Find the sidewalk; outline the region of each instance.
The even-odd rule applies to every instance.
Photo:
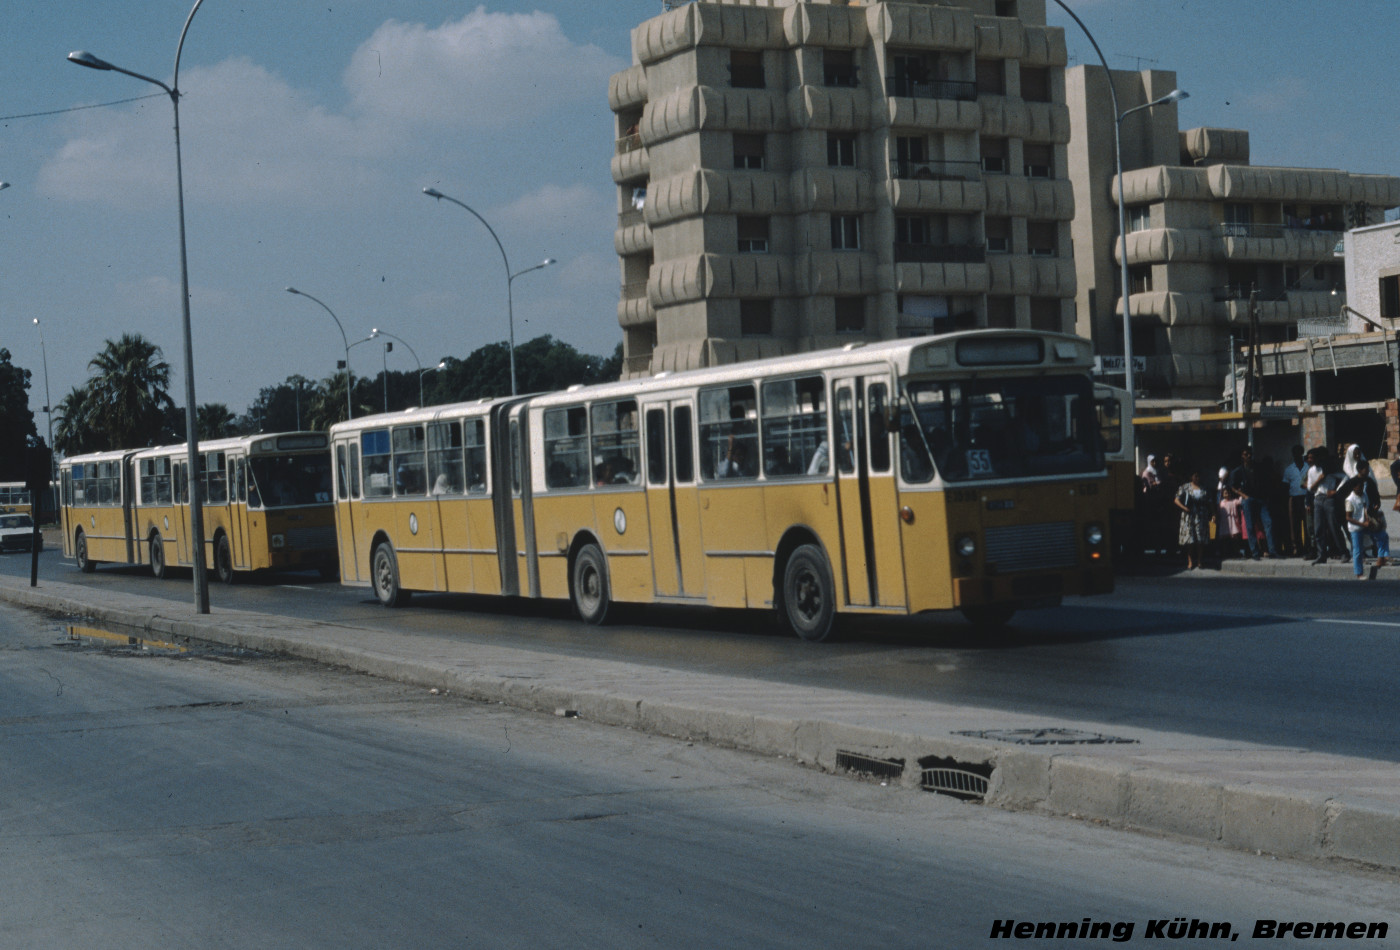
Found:
[[[1400,764],[1085,721],[1052,721],[1025,714],[573,657],[521,649],[461,643],[448,634],[409,633],[219,609],[204,617],[169,601],[47,581],[32,590],[24,577],[0,576],[0,601],[93,622],[141,629],[164,638],[182,637],[309,659],[475,699],[779,756],[832,771],[853,767],[910,788],[965,788],[995,807],[1080,818],[1281,856],[1336,859],[1400,869]]]

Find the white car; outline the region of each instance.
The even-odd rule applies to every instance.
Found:
[[[0,514],[0,551],[30,551],[35,541],[34,523],[29,514]],[[38,546],[42,551],[42,535],[38,539]]]

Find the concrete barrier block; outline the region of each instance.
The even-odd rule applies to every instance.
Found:
[[[1056,813],[1110,821],[1122,821],[1127,819],[1130,769],[1122,764],[1096,758],[1057,756],[1051,762],[1048,807]]]
[[[1321,796],[1314,797],[1284,790],[1250,786],[1227,786],[1223,789],[1221,805],[1221,827],[1222,843],[1232,847],[1298,857],[1321,857],[1324,831],[1327,823],[1327,799]]]
[[[1327,856],[1375,864],[1387,867],[1400,867],[1400,809],[1386,803],[1356,802],[1332,802],[1330,806],[1335,814],[1325,835],[1323,849]]]
[[[1194,776],[1174,775],[1153,770],[1142,770],[1128,773],[1129,787],[1125,820],[1133,826],[1209,841],[1218,841],[1220,837],[1220,821],[1223,786]]]
[[[1005,807],[1027,809],[1043,804],[1049,799],[1051,788],[1052,754],[1016,749],[1007,749],[996,754],[986,801]]]

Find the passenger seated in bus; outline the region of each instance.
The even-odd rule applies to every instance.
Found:
[[[799,469],[792,461],[787,448],[783,446],[772,446],[770,450],[770,456],[765,467],[767,474],[771,476],[780,476],[798,474]]]
[[[431,493],[433,495],[441,495],[457,493],[451,484],[447,473],[443,472],[436,477]]]
[[[748,470],[747,450],[744,442],[736,441],[735,437],[732,432],[728,438],[727,446],[725,455],[716,466],[715,475],[720,478],[741,477],[751,474]]]

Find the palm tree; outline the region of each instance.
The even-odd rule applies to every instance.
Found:
[[[54,438],[55,448],[66,455],[75,455],[97,450],[91,417],[92,395],[89,386],[83,385],[72,389],[55,407],[57,415]]]
[[[207,403],[197,407],[197,422],[198,438],[202,440],[224,438],[234,434],[235,414],[229,410],[226,404],[216,403]]]
[[[160,440],[164,412],[175,404],[169,395],[170,365],[163,360],[160,348],[139,334],[123,334],[118,341],[107,340],[103,350],[90,361],[89,368],[95,372],[89,383],[91,394],[90,421],[96,431],[95,439],[108,449],[148,446]]]

